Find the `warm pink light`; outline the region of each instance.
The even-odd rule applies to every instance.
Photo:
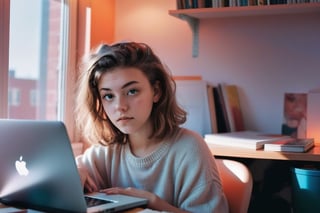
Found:
[[[320,145],[320,110],[319,112],[320,106],[320,89],[316,89],[308,93],[307,102],[307,138],[314,138],[316,144],[319,145]]]
[[[320,145],[320,122],[319,120],[319,125],[315,125],[311,126],[311,125],[307,127],[307,138],[314,138],[316,144]]]

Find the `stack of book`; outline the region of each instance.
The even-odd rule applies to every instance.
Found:
[[[306,152],[312,148],[313,146],[314,148],[314,139],[308,138],[304,139],[290,138],[288,139],[276,141],[272,143],[268,143],[264,145],[264,150],[267,151],[273,151],[292,152]]]
[[[264,145],[268,143],[274,142],[290,138],[289,136],[274,134],[267,134],[259,132],[253,131],[239,131],[235,132],[222,133],[210,134],[205,134],[204,139],[209,146],[210,144],[228,146],[234,147],[245,148],[254,149],[258,150],[259,149],[263,149]]]
[[[311,149],[315,145],[314,140],[310,138],[300,139],[291,137],[286,135],[268,134],[252,131],[241,131],[237,132],[233,132],[213,134],[205,134],[204,139],[208,145],[212,144],[215,145],[219,145],[233,147],[253,149],[257,150],[259,149],[263,149],[266,151],[294,152],[305,152]]]

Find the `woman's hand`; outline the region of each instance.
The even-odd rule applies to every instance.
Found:
[[[81,181],[83,188],[86,193],[97,192],[98,190],[98,189],[97,185],[96,185],[94,180],[89,176],[87,170],[83,168],[78,168],[78,169],[80,176]]]
[[[167,202],[161,199],[161,198],[154,194],[150,192],[130,187],[126,188],[115,187],[111,188],[105,189],[99,191],[108,194],[121,194],[131,196],[139,197],[148,199],[148,208],[155,210],[161,211],[174,212],[185,212],[171,205]]]

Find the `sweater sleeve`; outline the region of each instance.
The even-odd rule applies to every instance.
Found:
[[[97,189],[107,188],[108,182],[107,174],[106,169],[106,158],[107,158],[106,154],[105,147],[100,146],[96,145],[98,146],[93,146],[89,148],[81,155],[77,157],[76,158],[76,162],[80,176],[82,184],[83,185],[88,178],[91,178],[96,185]]]
[[[176,200],[178,207],[190,212],[207,212],[226,213],[229,211],[227,201],[223,191],[217,167],[214,158],[201,136],[191,132],[192,135],[186,135],[181,138],[184,148],[180,147],[181,158],[179,163],[180,165],[176,175],[176,184],[177,188],[176,191],[178,200]]]

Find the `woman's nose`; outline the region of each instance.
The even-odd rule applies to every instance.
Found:
[[[128,105],[127,101],[125,97],[119,97],[116,104],[116,109],[120,111],[127,111],[128,109]]]

